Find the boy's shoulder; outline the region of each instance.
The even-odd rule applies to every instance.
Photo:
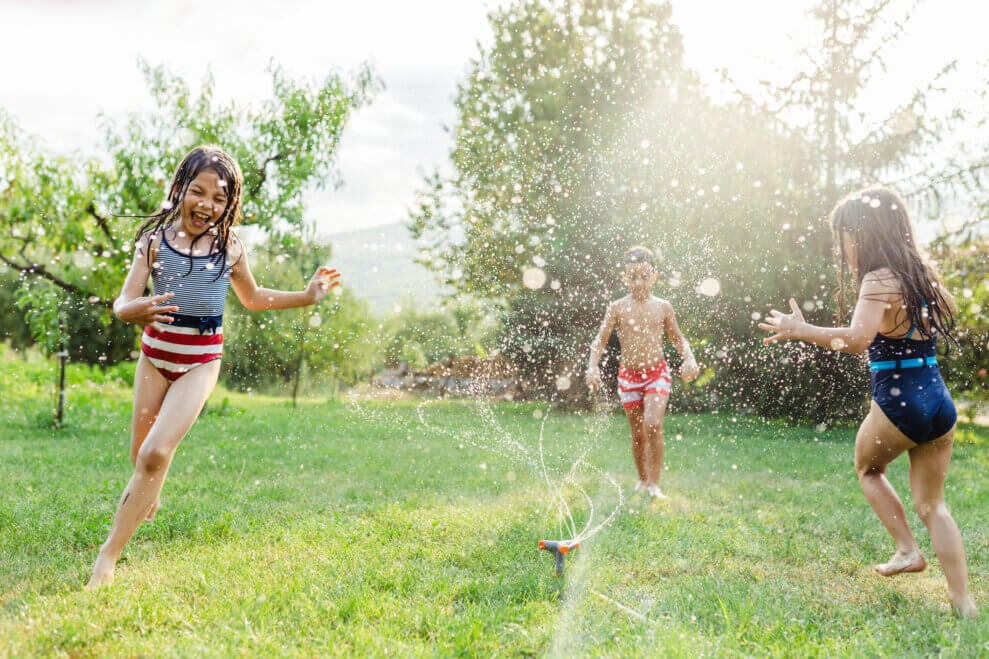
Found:
[[[627,295],[610,303],[609,309],[616,313],[621,313],[631,311],[634,303],[640,310],[642,303],[636,303],[631,295]],[[667,300],[659,298],[655,296],[651,296],[644,302],[648,307],[660,310],[664,312],[672,310],[672,306]]]

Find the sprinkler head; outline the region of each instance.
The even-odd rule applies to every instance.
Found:
[[[538,545],[539,549],[552,552],[556,559],[556,577],[562,577],[562,575],[566,554],[571,551],[579,548],[579,542],[574,540],[566,541],[539,540]]]

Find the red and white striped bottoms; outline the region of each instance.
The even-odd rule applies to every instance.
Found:
[[[166,379],[173,382],[196,366],[221,358],[223,338],[222,327],[217,327],[214,333],[204,333],[194,327],[180,327],[159,323],[154,323],[146,326],[142,335],[142,352]]]
[[[658,364],[645,370],[632,370],[620,365],[618,373],[618,392],[623,408],[630,409],[643,405],[644,396],[650,394],[669,395],[671,388],[671,376],[667,362],[664,360]]]

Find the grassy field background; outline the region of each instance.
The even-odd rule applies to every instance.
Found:
[[[422,656],[984,656],[989,654],[989,612],[973,622],[951,616],[944,579],[908,496],[905,459],[890,472],[931,566],[924,574],[882,579],[871,568],[891,555],[893,546],[868,506],[852,471],[852,428],[796,428],[758,419],[715,415],[667,417],[666,502],[655,503],[630,493],[634,481],[625,418],[616,412],[566,416],[522,403],[307,400],[294,409],[288,400],[217,391],[175,458],[156,521],[141,528],[126,549],[113,586],[92,593],[81,590],[131,470],[128,458],[130,391],[127,372],[72,368],[67,427],[50,429],[52,366],[0,354],[0,655],[135,656]],[[963,425],[948,481],[947,500],[964,534],[974,596],[987,609],[989,431]],[[552,556],[536,549],[538,539],[567,537],[568,525],[553,502],[562,491],[578,528],[615,516],[568,559],[563,579],[555,578]],[[541,435],[546,475],[539,460]]]

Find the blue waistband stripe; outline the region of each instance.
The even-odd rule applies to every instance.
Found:
[[[932,355],[928,357],[907,359],[870,362],[870,371],[895,370],[928,366],[933,366],[937,364],[936,356]]]

